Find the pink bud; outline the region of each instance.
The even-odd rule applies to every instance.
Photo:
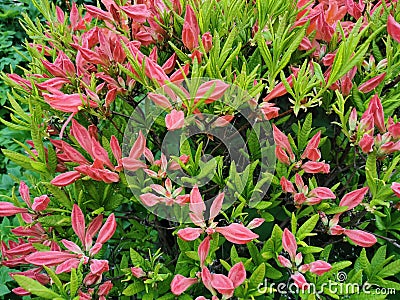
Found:
[[[279,112],[280,108],[276,107],[275,104],[275,103],[263,102],[259,106],[263,115],[266,120],[270,120],[279,116]]]
[[[85,246],[85,219],[81,209],[80,208],[77,204],[74,204],[73,207],[71,218],[72,227],[74,231],[80,240],[83,246]]]
[[[393,124],[389,126],[388,130],[392,137],[397,140],[398,139],[400,139],[400,122]]]
[[[30,194],[28,186],[24,183],[26,182],[21,181],[20,184],[19,188],[19,192],[22,198],[27,205],[28,207],[32,207],[31,206]]]
[[[371,135],[367,134],[364,134],[360,141],[359,140],[359,145],[361,149],[364,153],[369,153],[373,151],[374,139]]]
[[[310,272],[311,272],[319,276],[331,270],[332,266],[328,263],[324,261],[320,260],[317,260],[317,261],[310,263]]]
[[[323,162],[317,162],[309,161],[305,163],[300,167],[307,173],[313,174],[318,173],[324,173],[326,174],[330,172],[330,165]]]
[[[211,283],[212,287],[214,288],[220,293],[227,298],[228,298],[232,297],[234,290],[234,286],[232,282],[227,276],[220,274],[212,274],[212,278]]]
[[[296,254],[295,258],[295,262],[296,266],[298,266],[302,263],[303,259],[302,253],[300,252]]]
[[[182,33],[182,41],[185,46],[191,51],[196,48],[198,47],[198,38],[200,34],[200,31],[196,16],[191,6],[187,4]]]
[[[391,186],[391,188],[395,194],[396,196],[400,198],[400,183],[394,182],[393,182]]]
[[[172,106],[170,102],[166,96],[160,94],[150,93],[149,92],[148,96],[155,104],[160,106],[164,108],[172,108]]]
[[[318,133],[313,136],[307,145],[301,157],[303,159],[307,158],[313,161],[317,161],[321,158],[321,154],[319,150],[317,149],[320,142],[321,132],[320,130]]]
[[[137,267],[131,267],[131,271],[133,276],[137,278],[140,278],[146,275],[146,273],[141,269],[143,268]]]
[[[100,296],[104,296],[108,295],[108,294],[112,288],[113,286],[112,282],[111,281],[107,281],[105,282],[99,286],[99,288],[97,294]]]
[[[289,193],[295,193],[296,191],[292,183],[283,176],[282,177],[280,181],[281,186],[284,192]]]
[[[285,228],[283,232],[282,239],[282,245],[285,251],[288,252],[292,260],[293,261],[294,261],[296,254],[297,249],[297,245],[296,240],[293,234],[286,228]]]
[[[321,199],[335,199],[336,197],[334,193],[328,188],[324,187],[317,187],[311,191],[309,195],[317,197]]]
[[[292,268],[292,264],[291,264],[290,260],[289,260],[281,255],[278,255],[278,260],[281,265],[282,266],[288,268]]]
[[[339,225],[335,225],[333,226],[329,229],[329,233],[332,235],[340,235],[344,233],[345,231],[345,229]]]
[[[262,225],[263,224],[265,220],[262,218],[256,218],[252,220],[247,226],[248,229],[253,229],[258,227]]]
[[[211,36],[210,32],[207,32],[202,35],[202,42],[206,53],[208,53],[212,47],[212,34]]]
[[[199,216],[201,216],[206,209],[206,207],[202,198],[199,190],[197,186],[198,185],[195,185],[192,190],[190,194],[190,200],[189,209],[195,214]]]
[[[273,135],[276,146],[286,151],[289,156],[291,161],[294,161],[295,157],[291,147],[287,136],[282,132],[273,124],[272,123],[273,131]]]
[[[32,209],[36,211],[42,211],[46,209],[50,201],[50,198],[46,195],[42,195],[42,196],[34,198],[34,202],[32,206]]]
[[[103,244],[109,240],[113,235],[115,232],[117,225],[114,214],[112,213],[107,219],[102,228],[101,228],[96,242],[99,243]]]
[[[357,112],[355,108],[353,108],[349,117],[349,129],[352,131],[354,131],[356,127],[357,121]]]
[[[219,194],[218,194],[215,199],[214,199],[212,204],[210,208],[210,214],[209,219],[212,220],[219,214],[222,208],[222,206],[224,198],[224,194],[223,192]]]

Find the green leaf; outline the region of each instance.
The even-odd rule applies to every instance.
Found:
[[[58,202],[61,205],[69,209],[72,209],[72,204],[73,204],[65,193],[59,188],[55,186],[48,182],[41,182],[41,184],[47,188],[53,196],[53,197],[57,203]]]
[[[262,263],[255,269],[249,279],[249,285],[251,288],[255,288],[259,286],[259,284],[263,282],[265,275],[265,265],[266,264]]]
[[[79,285],[77,273],[75,268],[73,268],[71,269],[70,286],[70,295],[74,297],[79,287]]]
[[[145,261],[143,257],[136,251],[134,249],[130,248],[130,257],[133,265],[136,266],[143,266]]]
[[[122,294],[126,296],[132,296],[144,290],[145,288],[144,283],[140,281],[135,281],[135,282],[130,284],[125,290],[123,290]]]
[[[376,180],[378,177],[376,165],[376,154],[377,153],[373,152],[368,155],[366,163],[366,175],[367,183],[373,196],[374,197],[375,197],[377,189]]]
[[[300,239],[298,240],[302,240],[308,236],[315,227],[319,219],[319,215],[317,214],[315,214],[301,226],[298,230],[296,236]]]
[[[47,299],[62,298],[62,297],[53,291],[40,284],[40,283],[35,280],[25,276],[19,275],[14,275],[13,277],[22,288],[31,293],[37,296]]]

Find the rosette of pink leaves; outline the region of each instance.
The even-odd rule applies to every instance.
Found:
[[[324,223],[330,227],[328,233],[332,235],[340,235],[342,234],[346,236],[357,245],[364,247],[370,247],[374,245],[377,241],[376,237],[372,234],[362,230],[354,229],[348,229],[341,227],[343,226],[338,225],[340,216],[345,212],[335,214],[328,224],[325,214],[324,215],[321,211],[320,214]],[[339,206],[343,207],[345,206],[347,207],[346,211],[350,211],[361,203],[365,196],[368,191],[368,186],[351,192],[346,194],[340,201]]]
[[[325,261],[319,260],[312,262],[308,264],[301,264],[303,259],[301,252],[297,253],[297,244],[296,239],[292,232],[291,233],[286,227],[283,232],[282,239],[282,245],[284,250],[289,254],[290,260],[285,257],[281,255],[278,256],[278,260],[280,264],[284,267],[289,268],[292,272],[291,277],[296,285],[301,289],[306,290],[309,285],[306,280],[302,273],[306,273],[308,271],[315,274],[319,276],[331,270],[331,265]]]
[[[118,165],[114,166],[109,158],[107,151],[101,145],[97,138],[97,127],[91,125],[88,130],[76,121],[72,119],[71,134],[77,141],[82,148],[94,159],[92,164],[78,151],[63,140],[51,140],[52,144],[57,148],[57,158],[64,162],[74,162],[80,164],[71,171],[63,173],[55,177],[51,182],[55,186],[66,186],[81,178],[81,174],[87,176],[97,181],[102,181],[106,183],[112,183],[120,181],[118,173],[123,169],[134,171],[140,168],[145,168],[147,165],[139,160],[144,151],[146,141],[141,131],[132,147],[128,157],[122,157],[122,152],[118,141],[115,136],[111,136],[110,147]],[[104,166],[108,168],[107,170]]]
[[[26,262],[39,266],[56,266],[56,275],[65,272],[70,272],[72,268],[78,268],[80,263],[86,264],[90,263],[90,273],[85,277],[84,282],[87,286],[97,282],[101,279],[103,273],[109,270],[108,261],[95,259],[92,257],[99,252],[104,244],[113,236],[117,226],[114,214],[109,216],[102,227],[103,216],[100,215],[93,219],[91,223],[86,228],[84,215],[78,205],[74,204],[71,216],[71,221],[73,230],[80,240],[82,247],[71,241],[64,239],[61,242],[68,251],[47,251],[32,253],[26,257]],[[93,239],[98,231],[99,234],[93,246]]]
[[[302,177],[297,173],[295,175],[295,182],[297,189],[297,191],[293,184],[283,176],[280,181],[281,186],[284,192],[293,194],[294,203],[297,208],[301,207],[302,204],[312,205],[319,204],[322,200],[329,199],[335,199],[336,197],[332,191],[328,188],[324,187],[317,187],[310,191],[309,192],[308,186],[304,184]]]
[[[218,215],[222,207],[224,196],[224,192],[217,195],[210,208],[210,212],[208,226],[206,223],[204,217],[204,212],[206,211],[206,207],[199,190],[197,184],[192,190],[190,194],[189,208],[191,212],[189,216],[193,223],[200,228],[193,228],[189,227],[178,231],[178,237],[185,241],[192,241],[198,238],[203,233],[207,233],[207,235],[211,235],[215,233],[218,233],[222,235],[229,241],[236,244],[245,244],[259,237],[243,224],[234,223],[224,227],[218,227],[218,222],[214,222],[214,218]]]
[[[390,116],[385,126],[385,120],[384,113],[381,101],[376,93],[371,99],[366,110],[361,117],[358,127],[356,129],[357,119],[357,113],[354,108],[349,119],[350,130],[357,129],[357,132],[361,137],[358,144],[362,151],[367,154],[373,152],[375,147],[378,156],[383,157],[387,155],[400,150],[400,122],[394,123],[393,119]],[[374,135],[375,126],[378,129],[379,133]]]
[[[189,195],[180,195],[184,187],[180,187],[174,190],[173,189],[171,180],[168,177],[165,181],[165,187],[161,185],[157,184],[151,184],[150,186],[154,192],[156,192],[158,195],[151,193],[147,193],[140,195],[140,199],[142,203],[149,207],[162,203],[168,206],[173,206],[171,205],[177,204],[181,206],[185,205],[189,200]]]
[[[213,295],[212,299],[218,299],[217,292],[223,295],[223,299],[228,299],[232,297],[235,289],[245,281],[246,277],[246,271],[242,262],[240,262],[231,267],[227,276],[220,274],[214,274],[210,272],[208,268],[203,265],[208,255],[210,247],[210,241],[211,237],[207,236],[201,243],[198,248],[198,255],[200,259],[201,272],[197,272],[197,277],[202,281],[204,285]],[[198,282],[198,278],[188,278],[177,273],[171,283],[171,290],[174,295],[179,295],[186,291],[190,286]],[[204,299],[202,298],[200,297],[196,299]]]
[[[324,162],[320,162],[321,154],[318,148],[320,141],[321,137],[321,133],[320,131],[314,135],[308,143],[304,151],[303,152],[299,161],[296,161],[296,158],[289,141],[288,137],[273,124],[272,123],[273,131],[273,135],[275,143],[275,154],[279,161],[287,165],[295,164],[295,167],[303,169],[307,173],[329,173],[330,169],[330,165]],[[309,161],[303,163],[303,160],[307,158]]]

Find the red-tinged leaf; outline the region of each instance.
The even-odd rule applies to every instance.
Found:
[[[204,202],[202,198],[199,190],[197,186],[198,185],[195,185],[192,190],[190,194],[190,200],[189,209],[195,214],[199,216],[203,215],[203,213],[206,209],[205,203]]]
[[[198,248],[198,254],[200,261],[200,266],[203,267],[204,267],[204,262],[206,259],[208,255],[210,247],[210,236],[207,236],[200,244]]]
[[[171,291],[174,295],[178,296],[182,294],[184,292],[192,285],[198,282],[196,278],[187,278],[179,274],[176,274],[171,283]]]
[[[78,245],[71,241],[64,239],[61,240],[62,243],[68,250],[77,254],[83,254],[82,250],[81,249]]]
[[[17,207],[12,204],[8,202],[0,202],[0,217],[11,216],[12,216],[19,213],[26,213],[29,211],[25,208],[21,208]]]
[[[90,267],[91,273],[100,275],[105,272],[109,270],[108,260],[103,260],[91,259],[90,263]]]
[[[184,112],[182,111],[178,111],[174,109],[170,113],[166,115],[165,119],[165,123],[167,128],[167,130],[171,131],[179,129],[183,127],[184,125],[184,119],[185,121]]]
[[[66,273],[70,272],[72,268],[77,269],[80,263],[80,260],[77,258],[71,258],[69,259],[57,266],[57,267],[55,271],[56,274]]]
[[[377,87],[384,79],[386,75],[386,72],[383,73],[370,79],[361,85],[358,88],[360,92],[367,93],[371,91]]]
[[[93,158],[92,141],[92,140],[89,133],[87,129],[80,124],[74,119],[72,121],[72,125],[70,131],[71,135],[75,137],[75,138],[84,150],[85,149]]]
[[[318,187],[314,189],[310,192],[311,197],[312,196],[317,197],[321,199],[335,199],[336,197],[334,193],[328,188],[324,187]]]
[[[400,198],[400,183],[394,182],[393,182],[391,186],[391,188],[395,195]]]
[[[51,251],[48,251],[44,252],[36,252],[26,256],[25,260],[29,263],[40,266],[44,265],[48,266],[52,266],[60,264],[69,259],[79,257],[75,254],[67,253],[68,252]]]
[[[110,141],[110,146],[113,154],[116,160],[119,161],[122,157],[122,151],[120,146],[119,143],[118,139],[113,135],[112,134]]]
[[[232,282],[235,288],[242,284],[246,278],[246,271],[244,266],[242,262],[240,262],[236,264],[229,270],[228,277]]]
[[[141,131],[140,131],[136,140],[131,149],[129,156],[130,159],[138,159],[144,152],[146,144],[146,140],[143,135]]]
[[[229,87],[229,85],[220,80],[212,80],[205,83],[201,84],[197,91],[195,98],[196,100],[200,100],[203,99],[206,94],[209,95],[206,100],[206,103],[210,103],[217,100],[221,98],[225,92]],[[210,91],[211,89],[211,93],[210,95]]]
[[[52,184],[59,187],[67,186],[67,185],[71,184],[77,180],[81,177],[80,172],[76,171],[68,171],[70,172],[63,173],[55,177],[51,182],[51,184]]]
[[[186,47],[191,51],[198,47],[198,38],[200,34],[200,30],[195,13],[190,5],[187,5],[185,15],[182,32],[182,41],[185,46]]]
[[[210,220],[213,220],[219,213],[221,211],[224,198],[224,193],[220,193],[214,200],[210,208]]]
[[[344,234],[356,244],[362,247],[370,247],[374,245],[377,241],[376,237],[374,235],[361,230],[349,230],[345,229]]]
[[[301,168],[307,173],[314,174],[318,173],[322,173],[326,174],[330,172],[330,165],[323,162],[320,162],[308,161],[302,165]]]
[[[216,289],[216,290],[227,298],[232,297],[234,290],[234,286],[232,282],[227,276],[220,274],[212,274],[211,277],[212,278],[211,283],[212,287]]]
[[[320,276],[329,271],[332,269],[332,266],[328,263],[324,261],[320,260],[316,260],[318,261],[311,262],[310,265],[310,272],[311,272],[319,276]]]
[[[137,5],[121,6],[119,7],[135,22],[140,23],[144,23],[149,16],[150,18],[150,12],[146,5],[144,4],[135,4]]]
[[[297,248],[297,244],[296,239],[292,232],[290,232],[286,227],[283,232],[282,239],[282,245],[285,251],[288,252],[293,261],[296,255]]]
[[[112,213],[107,219],[100,231],[96,242],[99,243],[103,244],[109,240],[113,235],[115,232],[117,224],[115,218],[114,214]]]
[[[281,185],[283,191],[287,193],[295,193],[296,191],[292,183],[283,176],[282,177],[280,181],[280,185]]]
[[[306,280],[304,276],[298,272],[294,273],[296,274],[291,275],[291,277],[293,280],[296,286],[301,289],[306,290],[308,289],[309,285]]]
[[[103,215],[99,215],[94,219],[93,219],[91,223],[88,226],[86,231],[85,240],[86,250],[91,247],[94,235],[99,231],[102,225],[103,217]]]
[[[168,108],[172,108],[172,106],[170,102],[166,96],[160,94],[150,93],[149,92],[148,96],[155,104],[161,106],[159,107]]]
[[[358,189],[356,190],[346,194],[342,199],[339,204],[339,206],[346,206],[349,208],[346,210],[350,210],[352,209],[361,203],[369,189],[368,187],[363,187],[365,188]]]
[[[245,244],[259,237],[258,235],[252,232],[252,231],[241,224],[235,223],[234,223],[230,225],[225,227],[218,227],[217,226],[216,231],[221,234],[229,241],[236,244]]]
[[[387,22],[387,29],[388,33],[396,42],[400,43],[400,24],[397,22],[396,21],[393,16],[389,14]]]
[[[83,246],[85,246],[85,227],[86,227],[85,223],[85,219],[83,214],[80,208],[77,204],[74,204],[71,216],[71,219],[72,227],[74,231],[80,240]]]
[[[177,234],[179,238],[185,241],[192,241],[198,238],[203,231],[201,228],[187,228],[179,230]]]

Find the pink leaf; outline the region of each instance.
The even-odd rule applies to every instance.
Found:
[[[109,240],[113,235],[115,232],[117,225],[114,214],[112,213],[107,219],[100,231],[96,242],[99,243],[103,244]]]
[[[178,296],[179,295],[186,291],[190,286],[198,282],[196,278],[187,278],[179,274],[176,274],[171,283],[171,291],[173,294]]]
[[[73,258],[77,258],[77,256],[78,255],[65,252],[53,251],[48,251],[44,252],[36,252],[29,255],[24,259],[29,263],[40,266],[44,265],[48,266],[52,266],[57,265],[69,259]]]
[[[373,235],[369,233],[365,232],[361,230],[349,230],[345,229],[344,234],[356,244],[362,247],[370,247],[374,245],[377,241],[376,237]]]
[[[235,264],[230,270],[228,274],[228,278],[232,281],[234,288],[238,287],[240,285],[245,281],[246,277],[246,271],[244,266],[242,262],[238,262],[240,263]]]
[[[219,213],[221,211],[224,198],[224,193],[220,193],[214,200],[210,208],[210,220],[213,220]]]
[[[21,208],[17,207],[12,204],[8,202],[0,202],[0,217],[11,216],[12,216],[19,213],[26,213],[29,211],[25,208]]]
[[[81,176],[80,172],[76,171],[68,171],[70,172],[63,173],[55,177],[50,183],[56,186],[62,187],[71,184],[80,178]]]
[[[397,22],[396,21],[393,16],[389,14],[387,22],[387,29],[388,33],[396,42],[400,43],[400,24]]]
[[[339,204],[339,206],[346,206],[349,208],[346,210],[350,210],[352,209],[361,203],[362,201],[369,189],[368,187],[363,187],[365,188],[358,189],[346,194],[342,199]]]
[[[185,241],[192,241],[198,238],[203,231],[201,228],[187,228],[179,230],[177,234],[179,238]]]
[[[236,244],[245,244],[259,237],[258,235],[252,232],[252,231],[241,224],[235,223],[225,227],[217,227],[215,230],[221,234],[229,241]]]
[[[85,219],[83,214],[80,208],[77,204],[74,204],[71,216],[71,219],[72,227],[74,231],[80,240],[83,246],[85,246],[85,227],[86,227],[85,223]]]

